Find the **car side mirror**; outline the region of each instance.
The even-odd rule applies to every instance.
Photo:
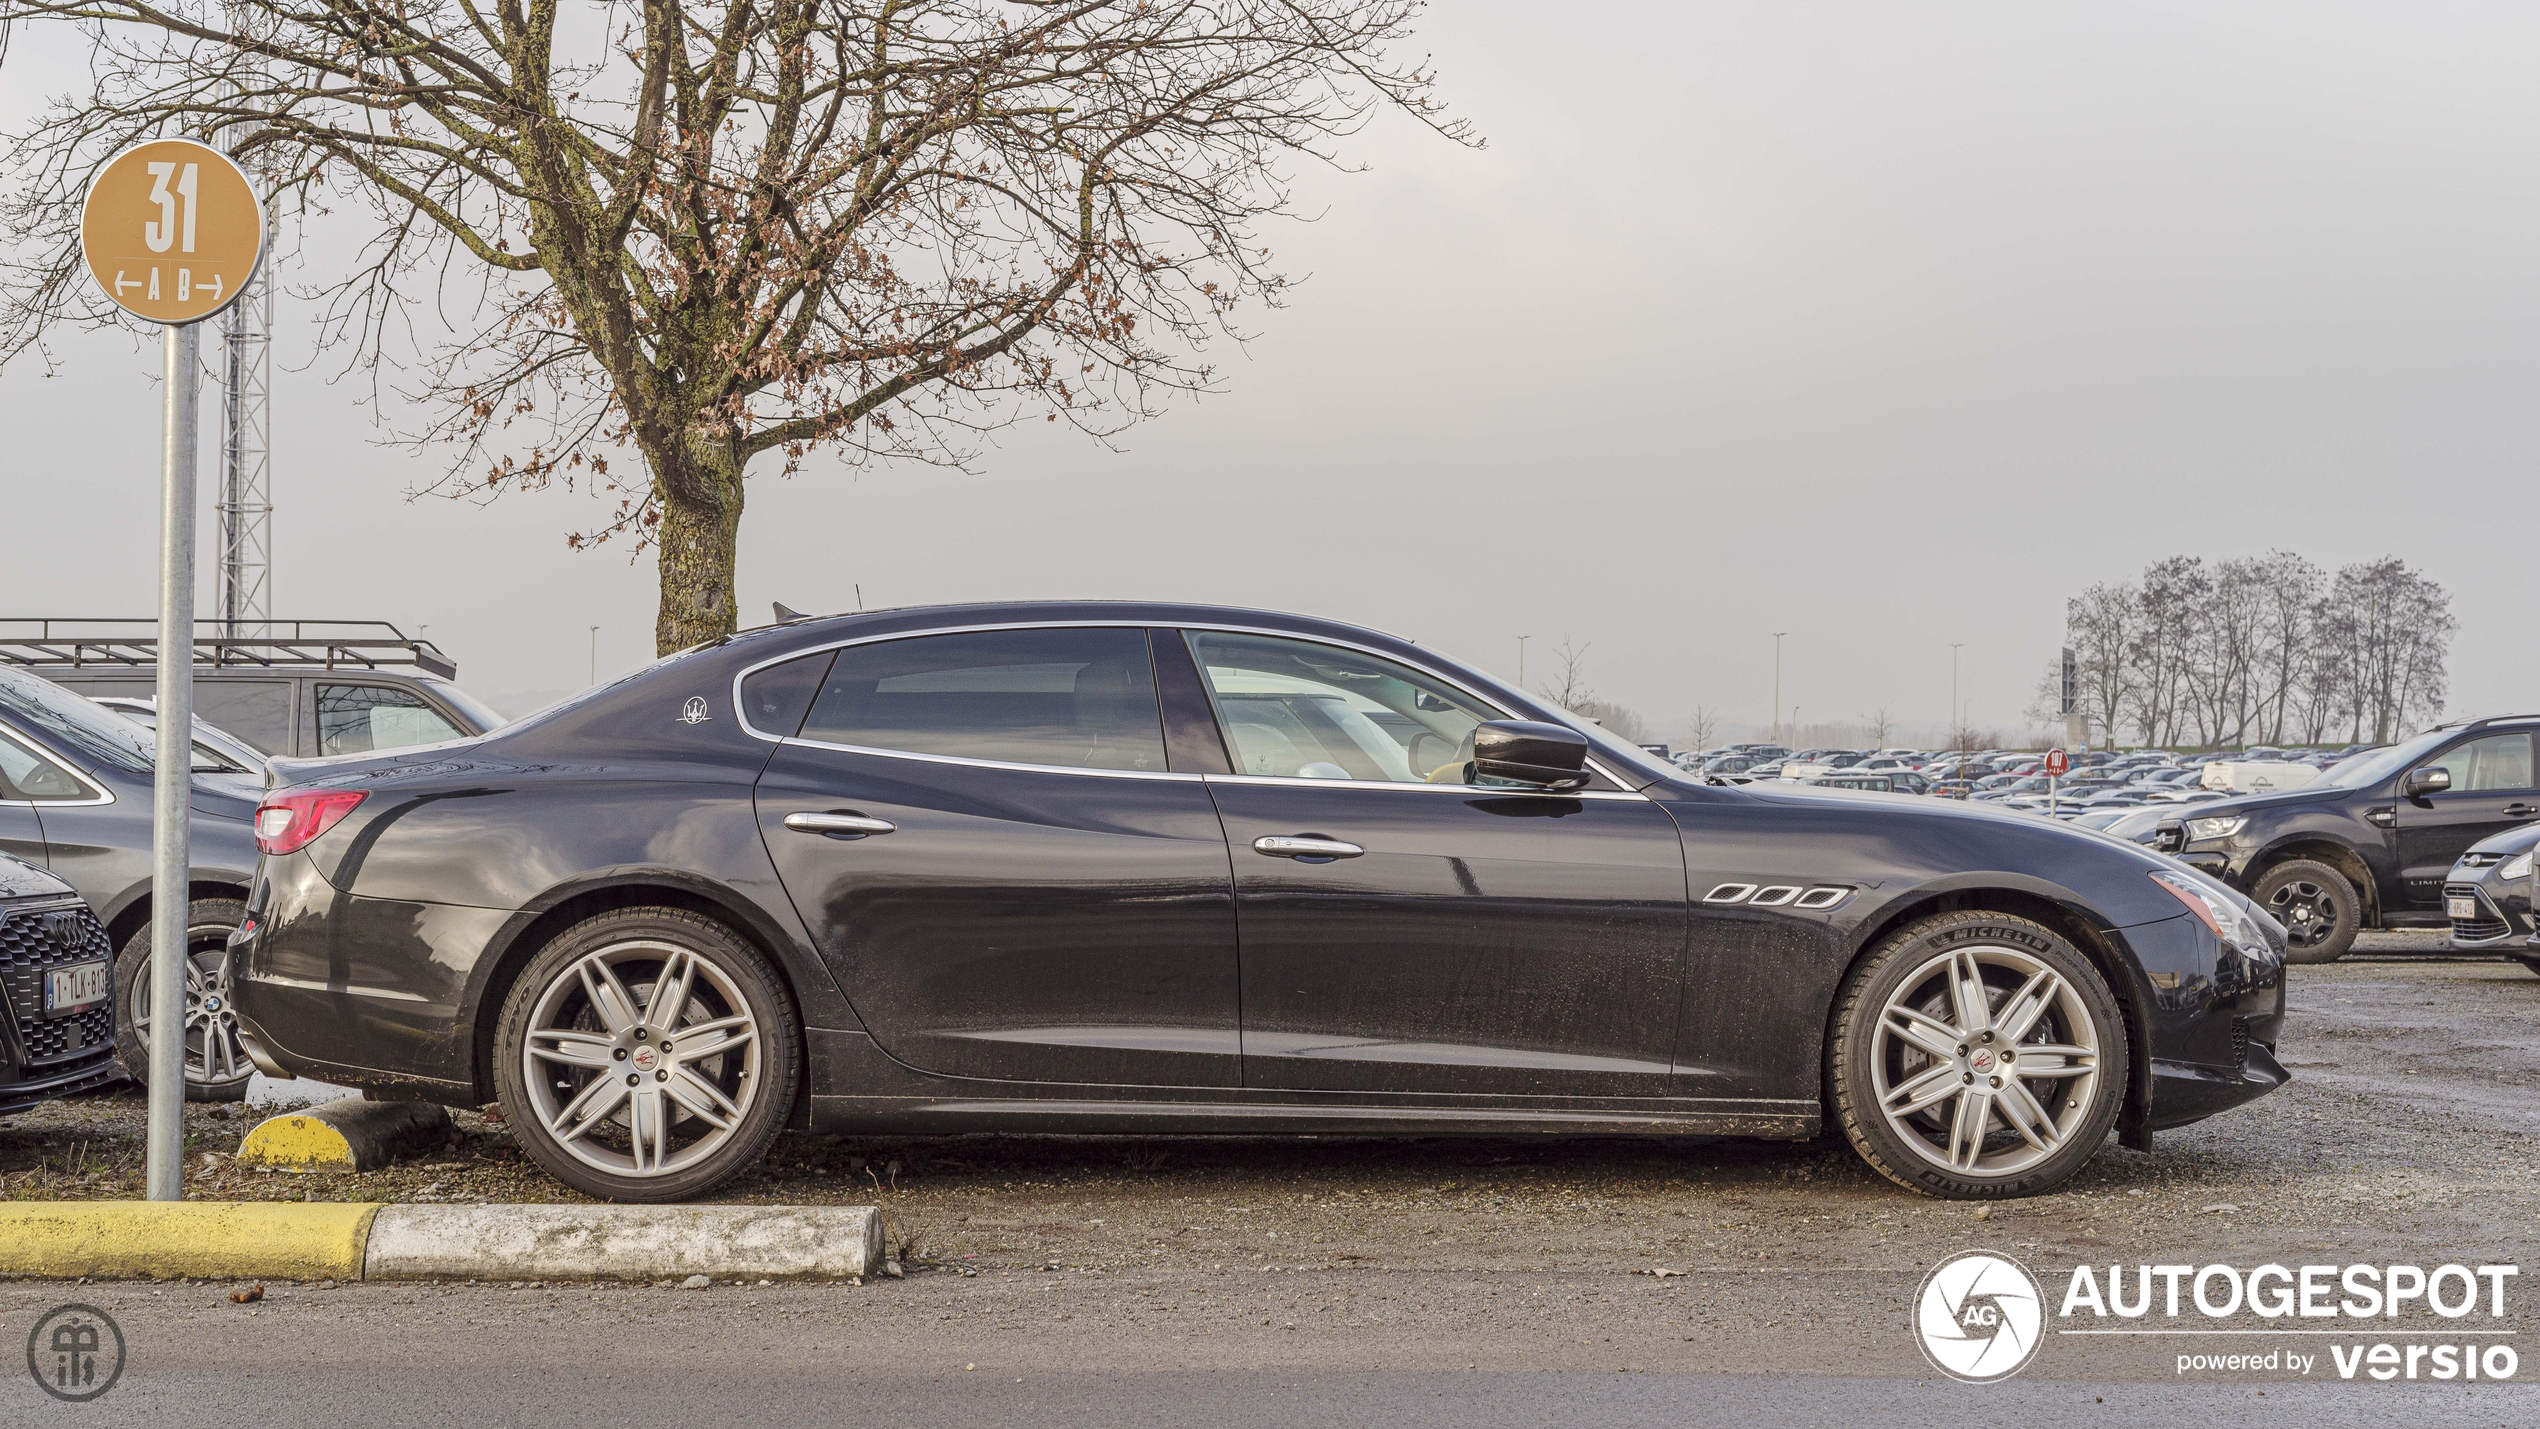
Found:
[[[2426,767],[2412,770],[2405,780],[2405,791],[2410,798],[2448,791],[2452,785],[2448,770],[2440,767]]]
[[[1587,781],[1585,766],[1589,748],[1587,739],[1576,730],[1557,724],[1529,721],[1493,721],[1480,724],[1474,731],[1473,759],[1476,776],[1540,785],[1548,790],[1565,791],[1583,787]]]

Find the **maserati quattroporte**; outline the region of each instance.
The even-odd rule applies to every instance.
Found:
[[[2173,860],[2089,832],[1897,794],[1704,782],[1521,690],[1409,641],[1315,618],[1170,604],[1045,603],[902,610],[789,621],[703,645],[489,735],[393,753],[279,762],[256,827],[264,854],[232,963],[241,1042],[264,1068],[469,1106],[499,1101],[528,1154],[584,1192],[631,1201],[694,1197],[751,1164],[785,1125],[858,1132],[1617,1134],[1807,1138],[1834,1124],[1876,1169],[1914,1189],[1954,1198],[2029,1195],[2065,1180],[2114,1132],[2134,1144],[2279,1086],[2283,930],[2240,895]]]

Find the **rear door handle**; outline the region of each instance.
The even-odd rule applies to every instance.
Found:
[[[1260,854],[1280,857],[1330,859],[1359,857],[1365,852],[1364,847],[1343,841],[1315,836],[1264,836],[1254,840],[1252,847]]]
[[[886,820],[850,814],[814,812],[796,812],[787,815],[783,821],[785,827],[794,831],[819,834],[858,836],[895,833],[896,825]]]

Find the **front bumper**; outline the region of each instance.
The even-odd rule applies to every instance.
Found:
[[[2184,917],[2124,930],[2149,984],[2139,991],[2145,1036],[2137,1072],[2140,1130],[2149,1131],[2192,1123],[2275,1090],[2290,1079],[2275,1055],[2285,1016],[2283,949],[2274,947],[2256,958],[2224,945],[2197,918]]]

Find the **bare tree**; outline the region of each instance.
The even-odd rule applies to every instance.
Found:
[[[1593,644],[1575,645],[1566,633],[1553,653],[1557,672],[1552,680],[1539,686],[1537,692],[1562,709],[1578,712],[1597,696],[1586,680],[1586,656]]]
[[[358,264],[313,289],[325,341],[375,374],[392,335],[457,314],[451,341],[426,341],[412,386],[384,395],[421,414],[401,435],[454,453],[442,492],[472,498],[579,481],[617,499],[612,516],[575,545],[621,533],[659,547],[658,647],[665,653],[733,630],[738,528],[751,461],[773,452],[789,474],[817,448],[865,460],[965,461],[985,430],[1036,416],[1105,436],[1214,379],[1199,355],[1248,299],[1276,304],[1286,286],[1258,237],[1262,219],[1291,211],[1290,167],[1335,158],[1336,144],[1387,106],[1467,141],[1439,112],[1428,72],[1390,58],[1420,0],[644,0],[569,6],[555,0],[0,0],[0,25],[58,20],[90,37],[95,72],[7,144],[18,256],[1,275],[0,355],[26,351],[53,321],[109,322],[112,310],[76,278],[78,202],[102,161],[141,138],[190,132],[232,148],[305,216],[351,207],[370,236]]]
[[[1887,748],[1894,723],[1887,707],[1882,706],[1868,720],[1869,742],[1873,750]]]
[[[1697,704],[1688,720],[1688,739],[1691,748],[1697,751],[1706,750],[1712,747],[1719,725],[1718,713],[1705,705]]]

